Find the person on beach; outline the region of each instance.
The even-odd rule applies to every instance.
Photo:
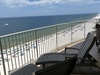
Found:
[[[95,26],[96,30],[97,41],[96,44],[98,48],[98,54],[100,51],[100,24],[97,23]]]
[[[95,26],[96,29],[100,28],[100,24],[97,23]]]

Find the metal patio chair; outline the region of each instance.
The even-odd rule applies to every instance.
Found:
[[[58,62],[66,60],[65,59],[65,58],[69,58],[72,57],[77,56],[77,58],[82,58],[77,62],[83,63],[86,61],[82,59],[88,59],[94,62],[97,62],[95,58],[92,57],[89,53],[89,52],[95,43],[97,38],[95,38],[97,37],[93,35],[95,34],[89,33],[88,34],[86,38],[82,44],[80,48],[81,49],[72,48],[68,48],[66,46],[65,51],[65,53],[47,53],[40,56],[37,60],[35,64],[38,65],[42,65],[43,67],[44,68],[46,64],[54,63],[58,63]],[[76,54],[70,54],[66,53],[66,50],[69,49],[78,50],[78,53]]]
[[[35,75],[70,75],[72,72],[75,66],[77,58],[76,57],[72,57],[72,58],[65,60],[61,62],[57,63],[53,65],[42,69],[35,72]]]
[[[24,65],[26,66],[19,68],[21,69],[15,70],[17,71],[10,72],[10,75],[70,75],[74,68],[76,63],[77,58],[75,57],[68,59],[53,65],[45,68],[43,69],[39,69],[36,65],[32,64]]]

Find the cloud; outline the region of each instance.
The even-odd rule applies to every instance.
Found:
[[[6,5],[13,6],[11,5],[19,6],[23,5],[21,6],[26,5],[39,5],[48,4],[52,4],[56,3],[54,4],[61,2],[65,0],[1,0],[2,3]]]
[[[78,2],[83,3],[96,3],[100,2],[99,0],[87,0],[89,1],[85,0],[0,0],[0,4],[1,3],[8,6],[13,7],[21,6],[32,5],[30,6],[35,5],[50,5],[55,4],[68,3],[80,3]]]
[[[100,0],[89,0],[89,2],[87,3],[91,4],[96,3],[100,3]]]

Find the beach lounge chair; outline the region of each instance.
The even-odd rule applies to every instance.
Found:
[[[75,57],[71,57],[73,58],[68,59],[53,65],[40,70],[35,72],[36,75],[70,75],[74,68],[76,63],[77,58]]]
[[[40,69],[37,67],[35,67],[37,66],[33,64],[29,64],[23,67],[16,71],[10,73],[10,75],[70,75],[74,68],[76,63],[77,58],[76,57],[72,57],[74,58],[71,58],[67,60],[65,60],[56,64],[53,65],[45,68],[44,69]],[[39,69],[39,70],[38,71],[38,69]]]
[[[61,61],[65,60],[65,58],[69,58],[72,57],[77,56],[77,58],[83,58],[79,60],[80,63],[84,63],[86,61],[82,59],[88,59],[94,62],[96,62],[96,59],[92,57],[89,53],[89,52],[93,46],[96,41],[96,36],[93,35],[95,34],[89,33],[88,34],[86,38],[82,44],[80,48],[81,49],[71,48],[67,48],[66,46],[65,51],[65,53],[47,53],[42,55],[37,59],[36,64],[37,65],[42,65],[43,67],[44,68],[46,64],[55,63],[57,63]],[[70,54],[66,53],[67,49],[79,50],[78,51],[78,53],[76,54]]]

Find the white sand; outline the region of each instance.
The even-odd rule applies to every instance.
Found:
[[[38,48],[36,49],[36,44],[33,43],[36,43],[32,41],[32,42],[27,43],[27,46],[29,47],[25,47],[25,44],[24,44],[17,46],[14,47],[10,49],[13,53],[13,50],[17,50],[17,48],[20,50],[18,54],[16,52],[16,56],[15,57],[11,57],[15,54],[8,55],[9,61],[10,62],[5,61],[6,70],[8,73],[9,68],[8,70],[8,65],[10,68],[10,70],[18,68],[22,66],[23,65],[28,64],[28,62],[33,61],[35,61],[37,59],[37,55],[36,50],[38,49],[38,58],[41,54],[46,53],[57,48],[57,46],[59,47],[68,43],[84,38],[84,28],[85,28],[85,37],[87,34],[87,33],[94,30],[93,27],[94,27],[96,23],[92,22],[94,21],[91,22],[92,18],[91,20],[89,20],[85,23],[85,27],[84,26],[84,23],[78,24],[80,25],[75,26],[72,28],[72,32],[71,33],[71,28],[63,30],[57,33],[57,45],[56,42],[56,34],[53,34],[49,36],[44,37],[40,39],[39,39],[37,44]],[[1,75],[4,75],[3,71],[3,67],[2,64],[3,64],[1,61],[0,69]],[[100,19],[100,14],[97,15],[97,16],[92,19]],[[4,53],[4,58],[7,59],[7,55],[5,54]],[[23,53],[25,54],[21,56],[20,54]],[[71,36],[72,34],[72,38],[73,38],[71,42]],[[12,62],[13,60],[13,64]]]

